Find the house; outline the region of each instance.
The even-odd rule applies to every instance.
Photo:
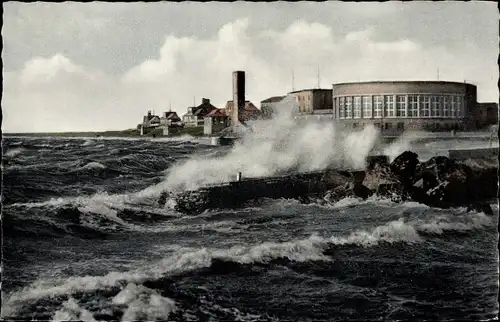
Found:
[[[253,103],[249,101],[245,101],[245,105],[243,109],[238,112],[239,119],[244,122],[251,120],[255,120],[264,118],[262,113]],[[230,115],[234,105],[234,102],[235,101],[231,100],[226,102],[225,111],[226,115]]]
[[[176,112],[168,111],[170,112],[164,112],[162,117],[155,115],[149,110],[147,115],[143,116],[143,122],[137,126],[138,131],[143,135],[149,132],[158,128],[163,128],[164,135],[168,135],[168,127],[178,127],[183,126],[180,118]]]
[[[216,109],[208,113],[204,118],[204,134],[209,135],[217,133],[229,126],[229,118],[226,114],[225,109]]]
[[[210,103],[210,99],[202,98],[202,104],[198,106],[194,107],[188,107],[187,112],[183,117],[183,122],[186,127],[191,127],[204,126],[204,117],[212,111],[218,109]]]
[[[282,101],[285,97],[286,96],[274,96],[261,101],[261,110],[263,118],[267,119],[271,119],[275,113],[277,104]]]
[[[160,120],[160,124],[166,126],[170,127],[183,126],[181,119],[177,114],[178,113],[170,111],[168,112],[164,112],[162,117]]]
[[[160,126],[161,125],[161,121],[159,116],[155,115],[150,111],[149,110],[147,115],[143,116],[143,120],[142,123],[137,126],[138,131],[140,131],[141,135],[154,129]]]

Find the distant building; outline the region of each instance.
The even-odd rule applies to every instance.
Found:
[[[238,114],[239,119],[245,122],[247,121],[260,119],[264,118],[262,113],[253,103],[249,101],[245,101],[245,104],[243,109],[238,112],[239,116]],[[232,110],[234,106],[234,104],[233,100],[229,100],[231,101],[227,101],[226,106],[224,107],[226,115],[231,115]]]
[[[191,127],[204,126],[204,117],[212,111],[218,109],[210,103],[210,99],[204,98],[202,100],[202,104],[198,106],[194,107],[188,107],[187,112],[183,117],[183,122],[186,127]]]
[[[228,127],[230,123],[229,118],[224,109],[214,109],[204,117],[204,134],[207,135],[215,134],[219,132]]]
[[[486,103],[477,103],[476,110],[476,116],[475,114],[476,122],[476,127],[479,129],[487,127],[491,125],[498,125],[498,104],[493,102],[488,102]]]
[[[261,109],[262,115],[264,119],[271,119],[275,113],[277,104],[282,101],[285,97],[286,96],[274,96],[261,101]]]
[[[183,125],[181,119],[177,114],[178,113],[170,111],[168,112],[164,112],[162,117],[160,119],[160,123],[161,125],[165,125],[169,127],[176,126],[181,126]]]
[[[170,112],[164,112],[162,117],[156,116],[158,115],[153,115],[151,111],[148,111],[148,114],[143,117],[143,122],[136,127],[142,136],[143,135],[149,132],[158,128],[163,128],[163,135],[168,135],[168,128],[170,127],[183,126],[181,120],[176,112],[168,111]]]
[[[445,131],[458,130],[475,130],[475,124],[477,88],[474,84],[456,82],[436,81],[376,81],[372,82],[360,82],[333,84],[334,117],[337,123],[351,128],[362,127],[367,124],[372,124],[385,132],[401,132],[407,130]]]
[[[143,116],[143,119],[142,123],[137,126],[137,128],[141,135],[143,135],[152,130],[160,126],[161,124],[160,117],[156,115],[153,115],[151,111],[148,111],[147,115]]]
[[[296,96],[299,107],[299,114],[313,113],[313,111],[324,110],[331,110],[333,114],[333,111],[332,89],[306,89],[302,90],[296,91],[289,93]]]

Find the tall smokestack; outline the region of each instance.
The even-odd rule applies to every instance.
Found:
[[[231,112],[231,126],[233,130],[239,123],[239,111],[244,109],[245,103],[245,71],[233,71],[233,108]]]

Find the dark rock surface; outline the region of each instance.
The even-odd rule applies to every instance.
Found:
[[[492,214],[492,210],[487,201],[497,197],[498,187],[497,164],[480,162],[458,162],[443,156],[436,156],[425,162],[420,162],[416,153],[405,151],[391,162],[386,156],[368,156],[365,171],[350,171],[330,169],[316,173],[290,175],[277,178],[255,178],[219,187],[204,188],[197,191],[189,191],[178,194],[174,197],[178,205],[176,210],[191,213],[200,213],[207,209],[241,207],[248,201],[264,198],[294,198],[305,202],[319,198],[327,202],[335,202],[347,197],[367,198],[374,194],[384,197],[390,198],[394,201],[416,201],[430,206],[443,208],[463,206],[469,209]],[[164,205],[168,194],[164,194],[158,202]]]

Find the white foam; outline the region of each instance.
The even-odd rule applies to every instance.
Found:
[[[167,320],[170,313],[176,311],[176,306],[173,300],[161,296],[154,291],[141,285],[130,283],[112,299],[112,303],[116,305],[126,305],[127,307],[123,315],[122,320],[124,322],[139,320]]]
[[[402,153],[406,151],[413,151],[413,142],[416,140],[417,136],[415,133],[409,132],[408,133],[404,133],[400,136],[393,142],[391,143],[383,149],[383,154],[389,157],[391,162],[398,156]]]
[[[9,150],[3,155],[10,158],[12,158],[24,152],[26,150],[23,148],[16,148],[14,149]]]
[[[269,176],[285,170],[296,169],[303,171],[321,170],[330,165],[344,165],[358,168],[364,166],[365,158],[373,147],[378,137],[378,132],[372,125],[358,131],[346,132],[336,128],[332,122],[318,123],[297,124],[289,111],[296,103],[294,97],[287,97],[277,110],[285,111],[271,121],[256,122],[253,126],[253,131],[244,135],[241,142],[237,142],[230,152],[221,157],[209,157],[195,156],[186,161],[182,161],[169,169],[167,177],[164,182],[153,188],[148,189],[148,193],[155,193],[155,190],[194,189],[205,184],[222,182],[231,180],[240,171],[244,177]]]
[[[53,317],[52,321],[77,321],[92,322],[96,322],[91,312],[80,307],[76,301],[71,296],[67,301],[63,303],[62,307],[57,311],[55,313]]]
[[[373,246],[381,242],[393,243],[398,242],[403,242],[411,244],[419,242],[422,240],[413,226],[409,224],[405,223],[403,219],[398,219],[400,220],[390,222],[384,225],[376,227],[376,228],[370,231],[362,230],[355,231],[346,237],[333,237],[330,239],[333,244],[340,245],[353,244],[365,247]]]
[[[85,141],[82,145],[83,146],[88,146],[93,144],[94,142],[95,141],[89,139]]]
[[[157,279],[168,276],[195,270],[210,266],[213,259],[227,260],[243,264],[260,263],[265,263],[271,260],[284,257],[300,262],[317,260],[330,261],[331,259],[322,253],[329,244],[345,245],[349,244],[367,247],[376,245],[379,241],[390,242],[404,242],[411,243],[421,241],[413,227],[399,220],[375,228],[369,231],[363,230],[358,230],[345,237],[339,236],[324,237],[314,234],[308,238],[279,243],[273,242],[267,242],[251,246],[235,246],[228,249],[206,248],[184,248],[176,249],[174,253],[156,263],[145,266],[133,271],[125,272],[111,272],[104,276],[95,276],[73,277],[63,280],[39,280],[28,287],[12,294],[5,303],[4,312],[8,316],[22,307],[24,303],[43,298],[91,291],[119,286],[124,282],[140,284],[146,280]],[[123,299],[131,297],[124,292],[116,301],[126,301]],[[137,307],[133,306],[132,311]]]
[[[442,234],[448,231],[465,232],[490,227],[494,225],[493,219],[485,214],[480,212],[481,213],[470,213],[460,216],[461,215],[452,214],[448,216],[440,216],[428,222],[424,223],[421,221],[416,221],[414,225],[418,227],[418,230],[429,233],[436,234]]]
[[[106,167],[106,166],[98,162],[90,162],[85,165],[86,166],[81,167],[82,170],[97,169],[105,169]]]

